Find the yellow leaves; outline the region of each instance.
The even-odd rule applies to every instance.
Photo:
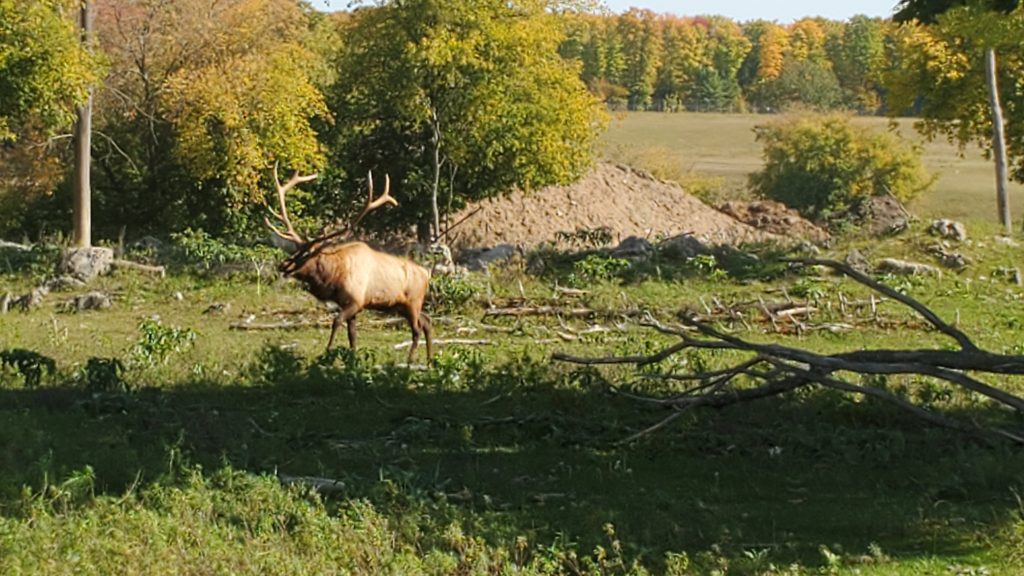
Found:
[[[827,59],[825,48],[825,31],[819,22],[813,19],[805,18],[794,23],[791,27],[789,33],[789,39],[791,56],[798,61],[809,60],[817,62],[821,62]]]
[[[183,161],[202,179],[224,179],[242,189],[254,191],[260,178],[276,160],[296,169],[313,170],[324,162],[323,154],[310,121],[315,117],[327,118],[328,114],[323,97],[305,73],[304,59],[309,55],[295,44],[282,44],[266,54],[235,55],[200,69],[180,72],[169,82],[166,109],[180,135],[177,150]]]
[[[904,24],[893,36],[895,43],[894,47],[902,64],[903,74],[913,76],[912,72],[916,70],[928,77],[932,83],[955,82],[962,80],[971,70],[971,57],[959,44],[959,40],[944,35],[940,29],[915,24]]]
[[[73,21],[65,17],[61,0],[39,0],[25,3],[2,0],[0,4],[0,76],[3,86],[0,96],[0,138],[14,138],[18,125],[30,120],[40,120],[47,130],[70,122],[73,117],[73,105],[86,99],[91,85],[96,81],[99,71],[98,61],[81,46],[77,29]]]
[[[316,53],[303,47],[317,40],[336,40],[329,27],[313,27],[299,2],[288,0],[96,0],[102,4],[97,24],[104,47],[115,65],[98,109],[112,118],[168,120],[175,128],[175,152],[198,180],[219,179],[245,189],[276,159],[306,167],[319,165],[323,160],[310,120],[328,117],[323,99],[312,79],[326,77],[326,50]]]
[[[785,59],[785,55],[789,47],[789,40],[787,32],[780,26],[770,23],[765,28],[761,36],[758,55],[759,57],[758,80],[766,81],[778,78],[782,71]]]

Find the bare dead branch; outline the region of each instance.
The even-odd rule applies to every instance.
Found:
[[[729,350],[754,354],[752,358],[723,369],[693,374],[662,374],[642,377],[700,382],[687,390],[664,397],[649,397],[616,390],[620,394],[636,400],[672,408],[675,412],[625,440],[630,442],[662,428],[678,418],[684,411],[700,406],[719,407],[785,393],[803,386],[812,385],[870,397],[889,403],[934,425],[973,434],[988,433],[1024,445],[1024,434],[997,428],[986,428],[956,419],[921,406],[902,396],[875,386],[854,384],[840,378],[835,374],[919,375],[935,379],[985,397],[1024,414],[1024,398],[979,380],[978,374],[1024,375],[1024,356],[995,354],[978,348],[965,333],[945,322],[924,305],[840,263],[827,260],[787,260],[802,265],[821,265],[832,268],[914,310],[933,327],[957,341],[960,346],[957,350],[914,349],[904,350],[882,349],[823,354],[781,344],[752,342],[711,324],[692,312],[679,314],[680,326],[666,325],[648,315],[641,324],[662,334],[677,337],[679,341],[654,354],[625,356],[581,357],[560,353],[553,355],[553,359],[587,366],[631,364],[642,366],[658,363],[686,349]],[[815,309],[809,305],[790,302],[788,306],[771,309],[762,300],[758,306],[769,320],[787,318],[796,324],[796,315],[808,314]],[[713,299],[716,309],[728,312],[724,320],[735,319],[738,313]],[[705,304],[706,316],[712,316],[712,309]],[[743,375],[745,386],[737,385]],[[842,299],[841,304],[844,309],[849,303]],[[750,382],[762,383],[750,388]],[[808,329],[798,323],[797,329]]]
[[[932,311],[916,300],[890,287],[875,280],[844,263],[837,261],[825,259],[783,259],[782,261],[800,264],[807,266],[824,266],[833,269],[870,288],[904,304],[917,312],[937,329],[957,341],[963,350],[977,350],[976,345],[961,331],[942,320]]]
[[[293,476],[282,474],[278,474],[278,479],[284,486],[297,485],[302,486],[320,493],[331,493],[344,492],[346,488],[344,481],[328,478],[308,476]]]

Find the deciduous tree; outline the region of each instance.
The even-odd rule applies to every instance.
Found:
[[[629,90],[630,108],[634,110],[645,110],[651,106],[658,69],[661,63],[662,47],[657,15],[652,11],[633,8],[618,18],[617,31],[622,43],[625,65],[623,82]]]
[[[918,90],[922,101],[914,102],[924,120],[919,125],[927,135],[944,134],[964,145],[977,141],[991,153],[995,162],[998,217],[1009,235],[1013,230],[1008,195],[1008,153],[1012,152],[1016,158],[1015,179],[1024,181],[1024,134],[1011,138],[1008,146],[1002,103],[1004,97],[1013,102],[1012,111],[1023,110],[1017,102],[1024,100],[1018,80],[1021,70],[1020,56],[1024,34],[1024,19],[1019,0],[901,0],[894,18],[898,21],[929,25],[924,30],[912,29],[899,36],[903,68],[890,75],[894,89],[893,102],[904,107],[911,105],[911,90]],[[1008,55],[1001,70],[996,66],[998,52]],[[1012,92],[1008,95],[1000,94],[999,86]],[[1019,121],[1010,124],[1019,135]]]
[[[69,126],[74,118],[74,106],[87,98],[89,87],[96,81],[99,71],[97,60],[90,55],[79,42],[77,3],[63,0],[0,0],[0,140],[12,141],[17,139],[19,126],[27,120],[48,132]]]
[[[104,199],[114,222],[140,227],[147,223],[162,228],[202,227],[212,232],[236,231],[252,222],[239,207],[252,205],[274,163],[309,170],[324,162],[313,124],[327,118],[322,96],[313,79],[326,76],[325,53],[314,50],[314,38],[328,50],[338,47],[324,16],[291,0],[98,0],[98,36],[114,70],[98,95],[98,127],[104,136],[96,141]]]
[[[484,198],[519,187],[528,189],[546,184],[573,180],[589,165],[602,117],[599,105],[580,80],[578,62],[565,61],[557,52],[563,36],[561,22],[549,10],[553,5],[545,0],[411,0],[383,2],[357,11],[340,59],[338,83],[330,94],[330,107],[338,121],[332,142],[336,171],[345,174],[349,191],[368,169],[391,174],[393,194],[400,199],[400,206],[379,218],[383,224],[418,224],[421,237],[438,237],[444,228],[441,221],[445,213],[472,199]]]
[[[787,31],[777,23],[760,20],[749,22],[743,26],[743,34],[751,43],[751,49],[746,55],[738,73],[738,80],[750,103],[759,108],[763,109],[771,107],[762,94],[764,87],[780,76],[789,48],[789,40]]]

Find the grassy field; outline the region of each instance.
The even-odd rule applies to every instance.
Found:
[[[748,114],[700,114],[626,113],[616,115],[604,139],[606,157],[652,166],[653,171],[684,182],[695,180],[703,186],[713,185],[720,189],[715,196],[725,198],[743,197],[747,192],[747,176],[761,168],[761,145],[755,141],[753,127],[774,117]],[[962,157],[955,146],[943,141],[926,142],[914,131],[912,120],[904,119],[898,122],[900,136],[923,146],[923,157],[926,167],[938,177],[934,187],[909,207],[923,217],[942,217],[972,220],[996,220],[996,209],[993,165],[976,149],[967,149]],[[1010,184],[1011,208],[1016,219],[1024,218],[1024,185]],[[890,122],[885,118],[855,117],[854,124],[887,131]]]
[[[812,323],[848,323],[856,329],[797,331],[754,315],[722,320],[719,326],[741,337],[828,352],[890,347],[949,348],[950,342],[892,301],[848,310],[839,304],[868,297],[866,289],[835,277],[782,273],[767,263],[747,258],[612,262],[600,256],[546,254],[540,267],[517,262],[463,279],[433,282],[436,338],[478,341],[442,346],[430,366],[404,366],[406,331],[371,313],[359,317],[361,351],[324,353],[329,315],[293,283],[258,278],[249,268],[224,279],[177,255],[167,279],[120,271],[89,286],[115,296],[108,310],[76,312],[65,304],[85,289],[51,293],[36,309],[0,315],[0,382],[0,574],[463,574],[1018,575],[1024,562],[1024,458],[1018,445],[934,427],[888,404],[823,390],[809,390],[718,410],[694,411],[634,443],[621,441],[666,417],[667,411],[622,394],[673,395],[685,385],[658,375],[715,369],[737,361],[737,353],[704,351],[678,355],[654,369],[583,368],[552,361],[554,351],[588,355],[649,353],[675,340],[638,325],[643,313],[673,323],[679,310],[797,299],[818,309]],[[996,353],[1022,353],[1024,291],[999,271],[1019,265],[1019,246],[997,241],[978,194],[963,205],[972,242],[953,246],[972,261],[965,272],[884,280],[922,301]],[[748,117],[634,115],[617,122],[607,139],[632,146],[610,154],[652,158],[648,142],[688,170],[737,182],[758,163]],[[917,377],[891,377],[887,389],[963,420],[1022,428],[1020,415],[993,408],[976,396]],[[917,224],[905,234],[881,239],[848,236],[824,254],[841,258],[854,247],[873,262],[887,255],[931,262],[934,240]],[[53,253],[24,254],[0,253],[0,295],[25,293],[50,273]],[[588,318],[543,316],[518,319],[488,316],[488,308],[506,306],[586,306],[599,312]],[[982,163],[956,159],[951,151],[935,146],[928,163],[955,167],[987,182]],[[1024,395],[1024,378],[981,376],[994,385]],[[929,199],[917,210],[939,214]],[[586,289],[571,296],[556,286]],[[942,178],[936,195],[956,179]],[[245,329],[278,323],[279,330]]]

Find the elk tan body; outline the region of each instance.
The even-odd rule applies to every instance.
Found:
[[[332,347],[337,329],[343,321],[347,326],[350,347],[356,348],[355,317],[363,308],[400,314],[408,321],[412,332],[412,344],[409,354],[410,362],[418,345],[420,333],[425,334],[428,359],[432,354],[431,321],[422,309],[428,291],[430,274],[426,269],[409,260],[375,250],[363,242],[349,242],[313,248],[304,255],[302,249],[282,265],[286,274],[303,283],[307,291],[320,300],[337,304],[339,308],[327,347]]]
[[[430,273],[411,260],[376,250],[361,241],[339,242],[335,239],[349,232],[369,212],[387,203],[398,204],[389,194],[389,183],[385,185],[385,191],[378,200],[373,199],[372,176],[369,180],[370,195],[365,208],[346,230],[325,233],[309,241],[303,240],[293,228],[287,216],[285,194],[292,186],[317,177],[296,175],[283,186],[277,182],[280,212],[271,212],[286,225],[287,230],[282,232],[267,221],[268,226],[280,237],[293,244],[296,250],[278,267],[285,276],[292,277],[303,283],[307,291],[320,301],[337,303],[339,310],[333,323],[327,349],[332,347],[337,329],[346,322],[350,347],[356,349],[355,317],[363,308],[401,314],[408,322],[413,335],[407,361],[412,361],[421,333],[425,335],[428,361],[432,355],[431,319],[422,310],[429,288]]]

